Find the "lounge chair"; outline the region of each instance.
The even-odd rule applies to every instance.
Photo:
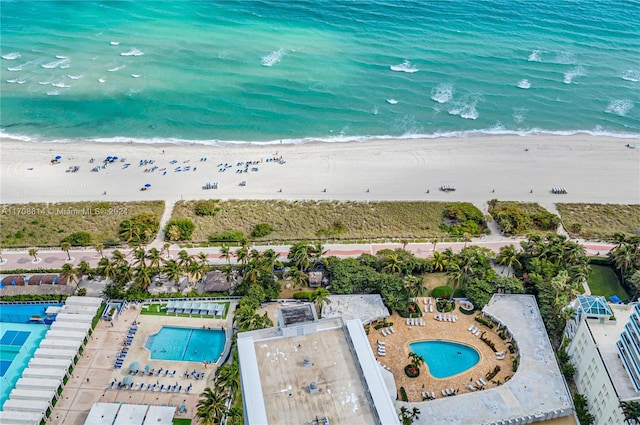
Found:
[[[472,324],[468,329],[469,332],[472,332],[474,327]]]
[[[441,390],[442,396],[447,396],[447,393],[445,389],[443,389]]]
[[[390,325],[389,330],[391,333],[395,333],[395,330],[392,325],[391,327]]]
[[[467,388],[471,391],[476,391],[476,388],[472,385],[474,384],[471,383],[467,384]]]
[[[182,404],[179,409],[179,413],[184,413],[186,412],[186,408],[184,404]]]
[[[480,381],[482,385],[485,386],[487,385],[487,383],[483,378],[479,378],[479,383]]]
[[[408,317],[406,320],[406,325],[409,326],[410,324],[410,320]]]

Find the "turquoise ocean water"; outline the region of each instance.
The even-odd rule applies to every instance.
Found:
[[[407,137],[493,133],[590,133],[634,137],[640,136],[640,0],[580,1],[379,0],[205,1],[22,1],[0,0],[1,34],[0,130],[2,134],[36,140],[158,141],[162,139],[214,141],[300,141],[312,138],[333,141],[380,137]]]

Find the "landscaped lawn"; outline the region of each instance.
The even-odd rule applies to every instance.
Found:
[[[181,313],[173,313],[167,314],[165,309],[161,309],[161,307],[166,307],[166,303],[153,303],[144,305],[149,307],[141,309],[141,314],[145,315],[168,316],[166,315],[181,317],[209,318],[220,318],[220,316],[198,315],[193,315]],[[230,302],[226,301],[216,301],[215,299],[211,299],[210,302],[214,302],[218,304],[224,304],[225,306],[224,315],[223,313],[222,319],[226,319],[229,311]]]
[[[173,425],[191,425],[192,421],[191,419],[187,418],[174,418],[173,421]]]
[[[592,295],[601,295],[608,299],[612,295],[617,295],[622,301],[627,300],[629,296],[620,284],[613,270],[609,267],[597,265],[591,265],[592,270],[588,278],[588,284],[591,290]]]

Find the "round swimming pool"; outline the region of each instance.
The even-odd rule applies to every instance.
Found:
[[[436,340],[430,340],[411,343],[409,346],[411,351],[423,357],[431,375],[436,378],[447,378],[469,370],[479,362],[480,356],[476,349],[467,345],[448,341]]]
[[[164,360],[198,362],[206,361],[211,362],[216,362],[220,356],[224,349],[226,340],[223,330],[216,330],[193,328],[184,328],[163,326],[158,333],[149,337],[144,346],[151,352],[151,359]]]

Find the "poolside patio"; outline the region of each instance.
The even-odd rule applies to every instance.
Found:
[[[425,322],[424,326],[407,325],[406,320],[395,313],[386,320],[392,322],[395,332],[384,336],[382,330],[375,330],[372,323],[368,337],[372,350],[380,363],[389,367],[394,376],[397,389],[404,387],[410,402],[423,402],[422,390],[435,393],[436,398],[443,398],[441,390],[453,388],[459,390],[459,394],[473,392],[466,386],[472,383],[476,383],[479,378],[483,378],[497,366],[501,368],[500,372],[492,379],[496,382],[504,382],[507,377],[513,376],[511,357],[506,343],[491,329],[475,321],[476,314],[467,316],[460,312],[456,303],[456,310],[448,314],[457,316],[456,322],[434,320],[434,316],[441,313],[426,313],[421,319]],[[446,340],[468,345],[476,349],[480,355],[479,363],[467,371],[446,379],[437,379],[430,375],[426,364],[420,367],[420,376],[416,378],[410,378],[404,373],[404,368],[409,362],[408,356],[410,343],[424,340]],[[497,350],[507,353],[504,360],[498,360],[492,349],[477,336],[468,331],[471,326],[475,326],[482,331],[486,331],[486,337],[493,341]],[[386,356],[378,355],[377,341],[384,342],[386,349]],[[485,388],[492,388],[496,386],[493,382],[487,381]],[[419,305],[424,306],[422,296]]]

